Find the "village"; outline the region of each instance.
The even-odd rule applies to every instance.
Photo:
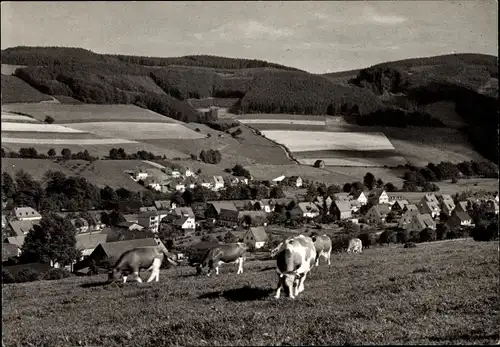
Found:
[[[76,247],[81,253],[81,259],[65,268],[81,275],[89,275],[96,272],[94,265],[106,266],[124,252],[135,247],[159,244],[180,262],[187,261],[186,252],[204,241],[222,242],[229,241],[238,241],[246,243],[251,251],[268,250],[286,236],[318,228],[332,236],[350,232],[355,224],[354,230],[370,232],[375,238],[385,230],[405,231],[418,234],[424,230],[438,230],[440,225],[452,230],[470,229],[474,226],[473,209],[474,204],[481,204],[487,213],[498,215],[498,193],[468,198],[462,201],[445,194],[387,192],[384,188],[358,189],[351,188],[351,192],[318,193],[306,196],[295,193],[304,189],[305,183],[310,183],[297,176],[287,177],[283,175],[268,181],[253,180],[251,176],[229,177],[200,175],[187,168],[155,168],[140,166],[128,173],[130,178],[150,189],[164,193],[179,194],[199,186],[215,192],[221,192],[231,187],[244,185],[250,187],[260,184],[287,192],[288,197],[255,199],[208,201],[194,207],[178,205],[174,200],[157,200],[150,206],[136,206],[134,213],[123,213],[123,220],[113,225],[102,216],[113,211],[86,210],[87,219],[69,211],[57,212],[62,217],[70,217],[75,232]],[[2,261],[7,262],[20,255],[25,238],[32,228],[39,223],[43,216],[32,207],[17,206],[2,214]],[[50,266],[58,268],[58,262],[51,262]]]

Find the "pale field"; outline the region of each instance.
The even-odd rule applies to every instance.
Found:
[[[386,183],[391,182],[399,188],[401,188],[404,181],[403,178],[404,170],[394,169],[389,169],[377,167],[352,167],[330,166],[326,166],[325,170],[338,174],[345,175],[351,177],[351,181],[346,181],[343,183],[351,183],[355,181],[363,181],[363,177],[367,172],[371,172],[377,180],[379,178]]]
[[[323,115],[311,115],[277,114],[243,114],[235,117],[238,120],[278,120],[289,121],[293,120],[298,121],[320,121],[324,123],[326,121],[326,117]]]
[[[1,139],[3,143],[24,144],[57,145],[67,145],[65,144],[74,145],[100,145],[123,144],[138,143],[137,141],[133,141],[125,139],[114,138],[102,139],[46,139],[26,138],[22,138],[4,137],[3,135]]]
[[[156,123],[148,122],[87,122],[85,123],[78,123],[64,124],[79,130],[107,137],[112,137],[134,139],[183,139],[188,140],[204,138],[205,136],[190,129],[181,124]]]
[[[14,114],[6,113],[2,112],[1,117],[2,123],[3,121],[12,122],[18,122],[23,123],[21,122],[32,123],[38,123],[39,121],[33,118],[26,116]]]
[[[297,120],[275,119],[239,119],[240,122],[244,124],[282,124],[303,125],[314,125],[323,126],[325,125],[325,121],[303,120]]]
[[[29,115],[43,122],[46,116],[50,116],[58,123],[114,121],[129,122],[127,121],[138,122],[158,122],[182,124],[182,122],[173,119],[143,108],[133,105],[112,105],[90,104],[52,104],[48,103],[42,104],[37,104],[24,103],[20,104],[14,104],[2,105],[2,110],[21,113]]]
[[[2,64],[1,65],[1,74],[4,75],[12,75],[14,74],[16,69],[25,67],[27,66],[21,65]]]
[[[263,135],[274,141],[284,145],[292,152],[323,150],[356,150],[361,151],[394,149],[394,147],[384,134],[380,133],[362,133],[340,132],[318,132],[296,131],[288,131],[271,130],[267,131],[262,131]]]
[[[390,156],[383,158],[357,158],[353,159],[337,158],[325,158],[319,157],[314,159],[310,158],[304,158],[296,157],[297,161],[305,165],[313,165],[318,160],[323,160],[326,166],[341,166],[350,167],[354,166],[367,167],[380,167],[385,165],[390,166],[405,165],[407,162],[403,157],[399,156]]]
[[[80,130],[60,125],[52,124],[43,124],[39,123],[37,124],[25,123],[21,123],[1,122],[1,130],[4,131],[32,132],[40,132],[63,133],[81,133],[86,131]]]
[[[347,174],[338,173],[323,169],[316,168],[309,166],[295,164],[285,165],[273,165],[258,164],[254,165],[247,165],[245,167],[255,179],[262,180],[271,180],[281,175],[284,175],[288,177],[293,176],[299,176],[305,179],[312,180],[318,182],[322,182],[326,184],[343,184],[347,182],[353,182],[355,178]]]

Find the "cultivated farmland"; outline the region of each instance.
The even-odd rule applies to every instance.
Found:
[[[1,122],[2,131],[21,132],[39,132],[62,133],[81,133],[85,131],[72,128],[64,126],[53,124],[39,124],[21,123]]]
[[[2,104],[11,103],[17,103],[21,102],[28,103],[39,103],[43,101],[53,101],[54,99],[50,96],[42,93],[37,90],[24,81],[14,76],[7,75],[1,74],[1,92]]]
[[[219,277],[194,276],[194,269],[182,266],[161,271],[159,283],[133,283],[104,285],[105,275],[21,284],[3,285],[3,343],[7,346],[25,345],[40,346],[126,346],[193,345],[290,345],[439,344],[495,344],[498,340],[498,259],[496,243],[466,240],[420,244],[414,249],[405,249],[400,245],[364,250],[360,255],[337,254],[332,256],[332,266],[322,265],[312,270],[305,282],[305,291],[295,300],[273,298],[277,280],[274,261],[247,261],[243,275],[235,275],[235,266],[223,265]]]
[[[115,122],[109,121],[107,122],[96,122],[74,123],[65,124],[65,126],[71,126],[72,128],[103,136],[143,140],[141,139],[182,139],[189,140],[202,138],[206,137],[188,128],[181,124],[157,123],[149,122]]]
[[[4,122],[9,122],[14,123],[12,122],[27,123],[39,123],[39,121],[31,117],[22,115],[13,114],[5,112],[2,112],[1,117],[1,121]]]

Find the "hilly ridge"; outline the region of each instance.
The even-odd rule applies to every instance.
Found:
[[[185,122],[205,123],[213,120],[196,110],[192,105],[201,104],[208,98],[229,98],[232,113],[263,113],[324,114],[341,117],[355,126],[422,127],[422,130],[437,127],[452,127],[466,134],[471,145],[486,158],[498,164],[497,104],[498,94],[498,72],[497,57],[478,54],[456,54],[383,63],[365,69],[321,75],[312,74],[293,68],[257,60],[227,58],[201,55],[175,58],[158,58],[99,54],[78,48],[50,47],[15,47],[1,51],[2,64],[26,65],[16,70],[15,76],[45,94],[72,98],[86,103],[103,104],[133,104]],[[447,112],[457,119],[453,122],[448,122],[442,111],[442,103],[448,103],[453,112]],[[2,95],[5,90],[2,82]]]

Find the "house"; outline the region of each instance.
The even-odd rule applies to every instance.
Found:
[[[145,227],[141,225],[136,222],[130,221],[124,221],[126,222],[122,222],[117,225],[117,228],[131,231],[134,230],[143,230],[144,228]]]
[[[218,190],[224,188],[224,180],[222,176],[213,176],[213,190]]]
[[[142,226],[143,227],[148,228],[152,231],[154,232],[158,232],[160,221],[157,211],[147,211],[140,213],[138,216],[138,224]]]
[[[420,203],[419,208],[420,213],[423,214],[430,214],[432,218],[436,218],[439,217],[441,210],[439,207],[439,203],[433,201],[425,200],[424,201]]]
[[[381,223],[385,222],[385,219],[390,211],[390,205],[388,204],[378,204],[373,206],[369,209],[365,215],[365,219],[366,219],[368,223]]]
[[[453,211],[455,208],[455,204],[452,198],[448,195],[449,198],[445,198],[441,199],[441,209],[442,213],[446,214],[447,216],[451,216]]]
[[[10,227],[14,233],[14,236],[22,236],[27,235],[30,230],[36,225],[39,225],[40,220],[12,220],[9,224]]]
[[[411,222],[407,228],[408,230],[412,230],[420,231],[424,229],[429,228],[435,230],[436,228],[436,224],[430,214],[424,214],[418,213],[413,216]]]
[[[144,181],[148,176],[148,173],[144,167],[139,167],[135,169],[133,175],[134,180],[138,181],[140,180]]]
[[[264,228],[265,227],[251,227],[244,236],[243,238],[243,242],[249,245],[255,249],[257,249],[262,248],[265,244],[265,243],[269,238]]]
[[[192,168],[184,167],[182,170],[185,177],[191,177],[195,176],[195,173],[190,169]]]
[[[18,246],[20,249],[24,243],[25,238],[24,234],[23,236],[14,236],[8,237],[5,239],[5,243],[6,243]]]
[[[173,222],[174,227],[181,229],[185,231],[194,231],[196,227],[195,218],[187,215],[182,215],[184,216],[177,217]]]
[[[345,201],[349,201],[353,199],[353,196],[349,193],[344,192],[340,192],[338,193],[334,193],[333,198],[334,200]]]
[[[30,207],[17,207],[15,208],[14,208],[11,214],[13,218],[14,218],[19,221],[31,221],[40,220],[42,217],[37,211]]]
[[[456,212],[460,212],[458,211],[464,212],[468,212],[468,202],[466,201],[461,201],[457,203],[454,210],[453,209],[453,213]]]
[[[5,243],[6,242],[2,243],[2,262],[7,261],[9,258],[16,257],[20,256],[21,252],[21,248],[17,245],[15,244]]]
[[[157,210],[169,210],[176,207],[176,203],[169,200],[155,200],[154,203]]]
[[[301,177],[297,176],[291,176],[288,181],[288,184],[291,186],[298,187],[302,187],[303,183],[303,181]]]
[[[217,219],[217,223],[222,226],[233,227],[233,226],[237,226],[239,223],[239,211],[233,210],[221,209],[220,213],[218,215]]]
[[[352,218],[352,210],[351,203],[348,201],[337,201],[333,202],[336,215],[336,216],[339,220],[343,220]]]
[[[112,242],[130,240],[135,239],[154,238],[156,234],[149,230],[142,227],[140,229],[136,229],[130,230],[121,228],[111,227],[105,227],[101,233],[102,234],[106,234],[107,236],[106,242]]]
[[[403,212],[401,217],[398,223],[398,227],[400,228],[407,229],[407,228],[410,224],[412,220],[414,215],[419,214],[419,212],[417,206],[413,204],[408,204],[403,208],[402,212]]]
[[[207,208],[205,214],[206,218],[217,219],[222,209],[228,210],[237,211],[237,209],[233,202],[225,201],[215,201],[213,202],[208,202],[207,204]]]
[[[172,210],[171,213],[172,214],[179,217],[186,216],[193,218],[195,218],[195,215],[191,207],[179,207]]]
[[[76,241],[76,249],[81,251],[82,256],[81,260],[85,257],[90,255],[98,245],[102,243],[106,243],[107,237],[108,235],[104,233],[89,233],[85,234],[75,235]]]
[[[334,200],[330,197],[327,197],[326,199],[321,196],[317,196],[313,201],[320,211],[324,209],[326,207],[327,214],[328,214],[333,201]]]
[[[247,217],[246,219],[247,216],[251,218],[251,225],[258,226],[266,226],[267,224],[266,218],[267,214],[265,211],[257,211],[241,210],[243,211],[238,211],[238,216],[239,224],[245,224]]]
[[[318,208],[314,203],[310,202],[299,202],[294,208],[289,211],[292,218],[301,217],[314,218],[320,214],[320,212]]]
[[[389,204],[392,205],[398,200],[406,200],[403,196],[399,195],[394,195],[394,193],[387,193],[387,194],[389,197]]]
[[[197,184],[197,180],[192,176],[185,178],[183,183],[185,187],[185,189],[193,189],[195,188]]]
[[[144,206],[139,209],[139,212],[148,212],[157,211],[157,208],[154,206]]]
[[[176,169],[173,169],[170,171],[170,175],[174,178],[179,178],[181,177],[181,173],[180,170]]]
[[[270,206],[272,205],[272,199],[260,199],[262,200],[257,200],[251,201],[251,203],[256,210],[262,210],[268,213],[272,212],[274,206]]]
[[[352,200],[358,201],[362,206],[366,205],[368,201],[368,199],[364,193],[363,191],[357,191],[352,194]]]
[[[374,189],[369,193],[368,198],[368,202],[372,204],[372,205],[383,204],[389,204],[389,197],[384,189]]]
[[[241,176],[235,176],[234,179],[235,177],[238,181],[238,183],[244,184],[248,185],[249,183],[249,179],[247,177]]]
[[[271,184],[274,185],[281,182],[285,179],[286,176],[285,175],[281,175],[277,177],[276,177],[271,180]]]
[[[393,201],[393,203],[390,210],[398,213],[402,213],[404,209],[409,203],[408,201],[403,199],[404,200],[397,200]]]
[[[450,228],[454,228],[468,226],[472,226],[472,219],[466,212],[458,211],[452,214],[448,219],[446,223]]]

